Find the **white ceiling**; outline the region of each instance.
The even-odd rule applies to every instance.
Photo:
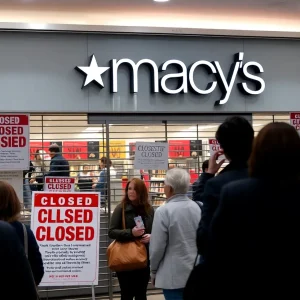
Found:
[[[0,0],[0,17],[2,22],[28,22],[63,24],[115,25],[139,26],[200,28],[221,29],[256,30],[285,31],[300,31],[300,0],[171,0],[165,3],[158,3],[151,0]]]

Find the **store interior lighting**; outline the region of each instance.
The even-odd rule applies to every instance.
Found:
[[[89,127],[87,128],[81,132],[86,132],[84,133],[90,132],[94,133],[101,132],[103,131],[103,127]]]

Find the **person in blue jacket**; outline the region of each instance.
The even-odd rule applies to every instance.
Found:
[[[100,172],[99,178],[97,183],[92,186],[92,188],[101,193],[101,204],[102,206],[106,206],[107,194],[108,194],[107,185],[107,168],[111,169],[110,170],[110,178],[116,178],[116,172],[112,166],[112,161],[106,157],[102,157],[99,163],[101,171]]]

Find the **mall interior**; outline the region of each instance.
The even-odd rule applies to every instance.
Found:
[[[107,204],[101,208],[98,284],[93,287],[97,299],[119,299],[119,288],[117,279],[107,266],[106,250],[111,241],[107,234],[111,214],[122,199],[127,182],[134,177],[143,178],[148,189],[150,203],[156,208],[165,204],[164,183],[166,170],[134,169],[136,142],[167,142],[169,146],[168,157],[168,166],[186,169],[191,176],[191,186],[201,174],[202,163],[210,157],[210,140],[214,139],[219,125],[228,117],[236,115],[244,116],[252,124],[256,135],[267,124],[278,121],[290,123],[290,112],[299,110],[297,98],[299,94],[300,6],[299,1],[251,0],[130,0],[126,1],[58,0],[5,0],[0,3],[1,22],[0,27],[0,81],[1,113],[30,114],[30,161],[35,165],[37,150],[44,151],[43,160],[50,160],[48,153],[50,144],[57,144],[70,165],[70,176],[75,178],[76,190],[80,192],[79,178],[85,170],[92,179],[91,185],[99,179],[99,159],[106,157],[110,159],[116,174],[111,178]],[[67,286],[39,286],[40,299],[92,299],[91,286]],[[248,64],[254,63],[255,78],[264,79],[248,81],[239,73],[229,76],[229,69],[239,63],[245,74]],[[24,193],[22,217],[23,222],[30,225],[31,215],[31,194]],[[164,299],[161,291],[155,289],[149,282],[148,299]],[[87,67],[92,65],[94,60],[101,72],[100,78],[85,72]],[[214,74],[221,72],[216,66],[221,66],[223,77],[216,80]],[[242,93],[240,88],[242,82],[244,89],[260,92]],[[26,175],[23,181],[25,190],[30,185]],[[163,79],[163,70],[174,76]],[[242,61],[237,61],[235,55],[242,53]],[[232,85],[223,83],[227,76]]]

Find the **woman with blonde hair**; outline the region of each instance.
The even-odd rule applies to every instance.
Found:
[[[28,253],[28,258],[32,271],[36,285],[39,285],[42,279],[44,274],[44,270],[42,258],[37,242],[33,233],[30,227],[22,224],[19,220],[20,216],[21,209],[21,205],[17,195],[14,189],[11,185],[4,181],[0,181],[0,220],[10,223],[15,230],[19,238],[21,243],[24,247],[26,241],[25,240],[27,235]],[[26,237],[24,231],[24,226],[25,226],[26,230]]]
[[[109,231],[109,237],[117,241],[122,242],[132,241],[137,239],[141,241],[146,247],[148,249],[152,228],[154,213],[153,207],[150,205],[147,188],[145,184],[141,179],[133,178],[127,184],[125,191],[125,195],[121,203],[115,209],[112,216]],[[117,272],[119,282],[121,291],[121,300],[131,300],[134,298],[137,300],[144,300],[148,298],[146,296],[147,292],[147,288],[150,277],[150,272],[149,265],[145,268],[136,270]],[[140,227],[136,225],[135,218],[140,216],[143,222],[144,226]],[[126,229],[123,229],[122,222],[122,216],[123,208],[125,213],[125,225]]]

